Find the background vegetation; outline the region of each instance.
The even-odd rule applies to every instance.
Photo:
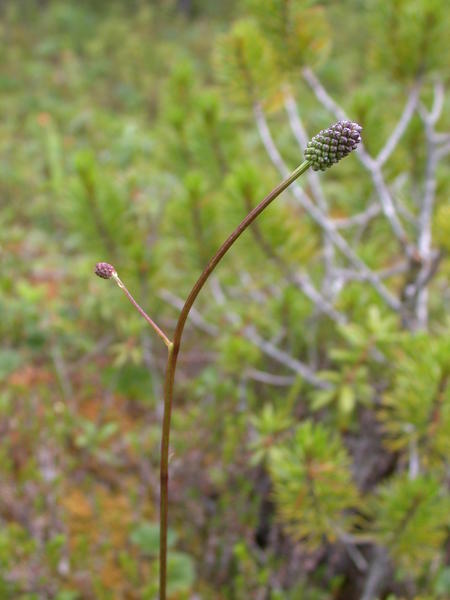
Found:
[[[394,0],[191,2],[18,1],[1,3],[0,108],[0,430],[0,599],[153,599],[156,593],[161,383],[166,350],[113,285],[92,276],[96,261],[111,261],[141,304],[170,332],[179,306],[210,255],[248,210],[303,158],[304,140],[345,113],[363,125],[364,150],[318,178],[314,173],[277,201],[235,247],[197,303],[182,350],[172,436],[170,593],[172,598],[301,600],[438,599],[450,596],[449,502],[450,376],[448,151],[450,140],[447,57],[450,30],[445,3],[439,0]]]

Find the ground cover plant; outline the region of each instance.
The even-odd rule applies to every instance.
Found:
[[[5,2],[1,7],[0,235],[1,383],[0,598],[157,598],[158,589],[159,452],[165,350],[121,294],[92,277],[92,266],[99,258],[112,263],[137,300],[165,331],[172,331],[184,298],[217,246],[266,193],[302,161],[305,144],[315,132],[349,116],[364,126],[363,145],[340,165],[321,174],[310,170],[249,228],[211,278],[187,320],[174,401],[171,459],[168,598],[445,598],[449,592],[448,542],[449,338],[448,80],[445,69],[448,18],[443,3],[417,0],[320,2],[264,0],[239,3],[163,2]]]

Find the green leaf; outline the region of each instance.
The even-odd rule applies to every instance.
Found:
[[[130,536],[131,542],[137,546],[145,554],[151,556],[157,556],[159,552],[159,524],[150,522],[142,522],[132,532]],[[167,543],[169,548],[173,546],[176,540],[176,535],[173,531],[169,529]]]
[[[79,593],[75,591],[71,590],[63,590],[59,592],[58,592],[56,596],[55,595],[55,600],[78,600],[80,597]]]
[[[189,592],[195,580],[195,574],[194,563],[190,556],[184,553],[177,552],[173,552],[168,555],[167,569],[168,573],[168,593],[171,594]]]
[[[347,415],[354,411],[355,404],[356,400],[354,390],[350,386],[346,385],[347,386],[343,386],[339,392],[338,401],[338,407],[342,414]]]
[[[349,343],[357,347],[362,346],[367,343],[367,336],[363,329],[359,326],[355,324],[349,324],[344,326],[340,327],[340,331]]]
[[[335,390],[322,390],[324,391],[319,391],[315,393],[311,404],[311,409],[315,411],[323,408],[332,402],[336,394]]]
[[[444,597],[450,597],[450,567],[444,567],[441,571],[437,576],[434,586],[434,590],[437,595]]]
[[[11,349],[0,349],[0,379],[6,377],[20,366],[22,362],[22,358],[19,352]]]
[[[105,441],[112,436],[117,432],[119,428],[119,424],[116,422],[109,422],[102,426],[99,433],[99,441]]]

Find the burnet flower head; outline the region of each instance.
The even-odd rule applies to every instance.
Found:
[[[328,128],[321,131],[308,142],[305,151],[305,157],[311,164],[313,171],[325,170],[346,156],[357,147],[361,140],[361,134],[362,127],[353,121],[343,120],[336,123]]]
[[[100,262],[96,264],[95,270],[95,274],[99,277],[103,278],[104,279],[109,279],[113,277],[116,273],[116,271],[114,267],[110,264],[105,262]]]

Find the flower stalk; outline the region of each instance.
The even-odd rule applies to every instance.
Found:
[[[167,570],[167,541],[168,519],[168,470],[171,416],[172,412],[174,383],[177,361],[184,329],[189,313],[197,297],[211,274],[228,251],[242,234],[253,222],[292,182],[309,169],[310,163],[307,159],[288,177],[268,194],[243,220],[225,241],[209,262],[194,285],[180,313],[176,326],[172,346],[168,347],[168,353],[164,389],[164,410],[161,445],[160,482],[160,569],[159,573],[160,579],[160,591],[159,596],[160,600],[166,600]]]
[[[180,312],[172,341],[168,337],[147,314],[135,300],[121,280],[113,266],[106,263],[98,263],[95,272],[101,278],[114,280],[131,302],[164,342],[168,351],[164,387],[164,410],[162,427],[160,469],[160,541],[159,564],[159,600],[166,600],[167,576],[168,490],[168,476],[170,433],[175,375],[179,351],[186,322],[193,304],[212,273],[236,241],[264,210],[287,188],[299,177],[311,167],[315,170],[324,170],[354,150],[361,139],[359,134],[361,127],[355,123],[346,121],[337,123],[311,140],[305,150],[305,160],[255,207],[247,215],[223,243],[208,263],[192,288]]]
[[[102,262],[96,264],[95,273],[96,275],[104,279],[113,279],[118,286],[125,294],[132,304],[144,318],[147,322],[154,330],[163,341],[168,348],[171,344],[171,342],[165,333],[161,329],[137,302],[119,277],[114,267],[108,263]]]

